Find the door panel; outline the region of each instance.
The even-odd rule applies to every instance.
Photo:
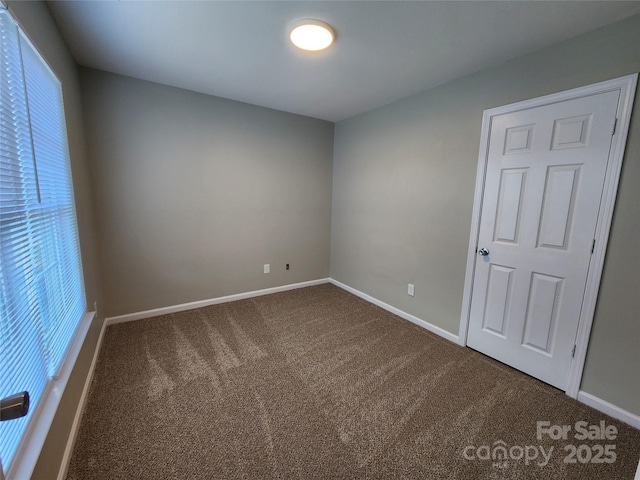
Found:
[[[496,241],[511,243],[518,243],[519,229],[523,203],[522,199],[526,184],[527,169],[508,169],[501,172],[501,179],[498,203],[498,210],[496,214],[496,225],[494,239]]]
[[[525,346],[538,350],[540,353],[551,354],[558,311],[558,301],[561,296],[562,283],[564,279],[538,273],[533,273],[530,284],[529,301],[525,322],[525,331],[522,343]]]
[[[586,282],[620,91],[611,91],[567,101],[495,116],[490,127],[487,164],[480,222],[478,249],[487,248],[490,254],[476,258],[468,336],[469,346],[560,388],[566,387]]]
[[[506,334],[505,323],[506,312],[509,298],[513,269],[506,267],[495,265],[491,265],[489,273],[489,278],[487,282],[487,290],[484,315],[483,318],[483,329],[487,331],[498,335],[504,338]]]
[[[569,166],[556,166],[548,167],[544,193],[540,225],[537,245],[538,247],[567,249],[572,223],[572,218],[581,166],[577,165]]]

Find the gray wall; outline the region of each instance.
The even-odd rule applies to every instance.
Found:
[[[444,85],[421,94],[336,124],[335,135],[331,254],[331,277],[453,333],[458,333],[483,110],[640,71],[640,15],[627,20]],[[630,131],[606,263],[582,387],[586,391],[636,414],[640,414],[640,382],[636,371],[640,361],[640,256],[638,252],[640,213],[640,124],[637,110]],[[406,294],[407,283],[415,283],[415,298]]]
[[[91,173],[85,153],[82,109],[76,67],[43,3],[9,2],[12,10],[63,82],[66,113],[88,304],[106,304],[113,315],[324,277],[329,274],[329,236],[331,220],[331,276],[456,334],[458,330],[482,110],[630,73],[640,70],[640,16],[337,124],[334,145],[332,124],[94,71],[82,70],[87,136],[90,143]],[[635,369],[640,362],[640,256],[637,252],[640,222],[640,124],[636,115],[632,123],[607,258],[582,389],[640,415],[640,383]],[[99,315],[84,344],[32,478],[49,479],[57,473],[96,343],[103,313]],[[334,148],[333,207],[331,214],[331,149]],[[416,283],[416,298],[406,296],[406,283]],[[100,262],[96,254],[94,217],[99,237]],[[262,275],[262,263],[272,263],[272,274]],[[103,303],[102,282],[107,285]]]
[[[38,2],[9,2],[10,9],[30,38],[56,73],[62,83],[73,180],[74,187],[87,302],[91,311],[96,300],[102,306],[101,285],[95,246],[95,237],[93,225],[93,212],[85,146],[80,90],[75,63],[59,33],[44,3]],[[91,326],[67,385],[32,478],[50,479],[58,471],[88,371],[96,346],[104,316],[100,313]]]
[[[107,317],[328,277],[329,269],[333,124],[326,122],[89,69],[80,69],[89,153],[92,160],[92,188],[95,194]],[[263,264],[271,264],[271,274],[263,275]]]

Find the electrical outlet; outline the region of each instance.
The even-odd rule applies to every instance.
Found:
[[[269,274],[270,272],[270,264],[265,264],[264,267],[264,274]]]
[[[287,263],[286,266],[286,270],[289,270],[290,268],[290,264]]]
[[[415,288],[413,284],[408,284],[408,295],[413,297],[414,295],[414,288]]]

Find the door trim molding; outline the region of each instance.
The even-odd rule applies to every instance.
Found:
[[[459,334],[459,342],[466,346],[469,322],[474,273],[487,162],[488,158],[489,137],[493,117],[501,115],[615,90],[621,91],[618,106],[616,131],[612,138],[603,191],[595,234],[596,243],[589,268],[576,339],[576,349],[574,358],[570,368],[566,394],[577,399],[582,377],[604,262],[628,132],[632,107],[638,78],[638,73],[529,100],[490,109],[484,111],[481,133],[469,246],[468,250]]]

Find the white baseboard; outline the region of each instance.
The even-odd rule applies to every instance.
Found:
[[[375,298],[356,289],[331,278],[329,282],[335,285],[406,320],[416,324],[461,346],[465,346],[459,337],[443,329],[387,304]],[[640,415],[636,415],[584,391],[579,391],[577,399],[581,402],[612,417],[624,422],[640,430]],[[640,472],[640,463],[637,471]]]
[[[578,394],[577,399],[581,402],[616,419],[620,420],[640,430],[640,416],[625,410],[600,398],[581,390]]]
[[[460,337],[432,324],[377,299],[356,289],[331,278],[316,280],[221,297],[117,316],[106,318],[102,326],[100,334],[74,419],[70,435],[67,442],[60,470],[57,479],[63,480],[66,476],[89,392],[106,327],[109,325],[199,308],[206,306],[239,300],[322,284],[330,283],[388,311],[402,318],[426,329],[450,341],[463,346]],[[626,423],[640,430],[640,415],[634,414],[584,391],[579,391],[577,399],[587,405]],[[639,463],[635,480],[640,480],[640,463]]]
[[[400,317],[426,329],[438,335],[459,345],[465,346],[461,342],[458,336],[430,323],[390,305],[356,289],[331,278],[329,282],[359,297],[384,309]]]
[[[330,279],[326,278],[259,290],[198,301],[154,309],[106,318],[105,321],[106,326],[163,315],[190,310],[212,305],[240,300],[255,297],[292,290],[326,283],[329,283]]]
[[[64,480],[67,474],[70,462],[81,421],[85,408],[89,391],[93,378],[107,323],[103,321],[101,329],[94,353],[92,360],[74,418],[70,434],[67,441],[62,461],[58,475],[56,480]]]

